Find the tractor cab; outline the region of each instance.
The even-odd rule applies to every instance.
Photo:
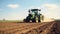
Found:
[[[40,11],[42,10],[36,9],[31,9],[30,11],[29,9],[29,14],[36,15],[40,14]]]

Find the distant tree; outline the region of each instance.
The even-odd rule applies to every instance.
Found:
[[[3,18],[3,21],[5,21],[5,18]]]

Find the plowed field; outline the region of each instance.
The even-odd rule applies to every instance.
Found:
[[[0,34],[44,34],[42,33],[47,34],[49,31],[50,34],[54,33],[52,34],[60,34],[60,21],[51,21],[53,22],[49,22],[39,23],[8,23],[10,22],[4,23],[0,23]]]

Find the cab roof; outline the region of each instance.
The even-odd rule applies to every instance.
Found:
[[[31,11],[41,11],[41,9],[31,9]]]

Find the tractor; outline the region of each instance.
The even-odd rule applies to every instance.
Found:
[[[42,14],[40,14],[41,9],[29,9],[28,11],[29,13],[27,17],[26,18],[25,20],[24,18],[24,22],[42,22],[40,21],[44,19],[43,18],[42,16],[41,18]]]

